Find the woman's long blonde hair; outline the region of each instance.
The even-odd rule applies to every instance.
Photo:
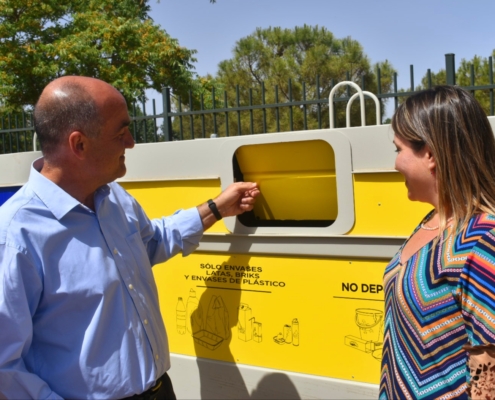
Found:
[[[435,172],[438,192],[438,211],[440,219],[439,235],[448,224],[447,217],[452,215],[454,232],[465,227],[472,216],[477,213],[484,212],[495,214],[495,138],[487,117],[480,105],[469,92],[455,86],[437,86],[410,96],[397,110],[392,119],[392,129],[399,138],[410,142],[415,152],[428,145],[436,162]]]

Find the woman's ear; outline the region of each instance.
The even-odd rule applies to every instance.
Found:
[[[431,172],[433,176],[436,169],[436,160],[431,150],[428,145],[425,145],[425,159],[427,163],[427,165]]]

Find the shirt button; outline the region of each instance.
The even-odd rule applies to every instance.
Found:
[[[146,325],[148,324],[148,320],[146,318],[144,321],[145,326]]]
[[[116,256],[118,254],[118,250],[115,248],[114,247],[113,252]]]
[[[158,360],[159,358],[159,356],[157,355],[155,355],[155,359]]]
[[[133,290],[133,286],[134,285],[130,284],[128,286],[130,290]]]

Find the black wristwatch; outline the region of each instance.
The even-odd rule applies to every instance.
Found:
[[[222,215],[220,213],[214,201],[210,199],[207,202],[208,206],[213,214],[216,218],[217,220],[221,220],[222,219]]]

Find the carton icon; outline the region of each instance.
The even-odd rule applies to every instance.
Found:
[[[238,338],[243,341],[248,341],[252,340],[253,330],[253,326],[254,318],[252,318],[252,310],[248,304],[242,303],[239,308],[238,319],[238,326],[237,324],[238,332]]]
[[[259,343],[262,342],[262,323],[260,322],[255,322],[253,318],[253,339],[254,341]]]

